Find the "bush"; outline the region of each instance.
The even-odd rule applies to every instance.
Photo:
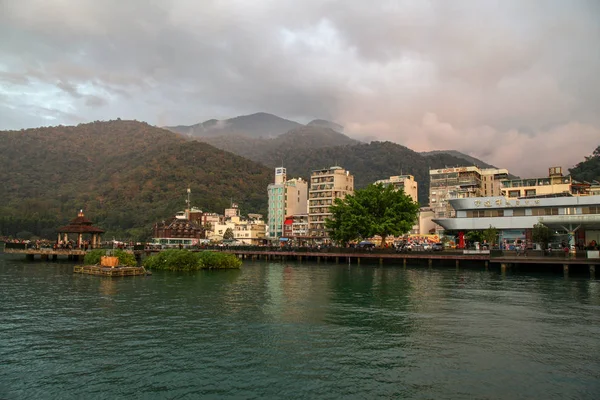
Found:
[[[105,255],[106,251],[101,249],[97,249],[95,250],[90,251],[85,255],[84,259],[84,263],[87,265],[93,265],[100,264],[101,258],[101,257]]]
[[[137,261],[132,253],[129,253],[122,250],[116,249],[117,250],[113,250],[113,256],[118,258],[119,260],[119,265],[130,266],[137,266]]]
[[[205,251],[200,253],[199,254],[199,258],[202,268],[211,269],[238,268],[240,268],[243,262],[236,256],[232,254]]]
[[[149,257],[144,261],[144,266],[149,269],[180,271],[195,271],[201,269],[212,269],[235,268],[240,268],[242,263],[236,256],[230,254],[207,252],[194,253],[188,250],[169,249]]]
[[[17,233],[16,236],[18,239],[29,240],[32,238],[33,234],[32,232],[26,231],[21,231]]]

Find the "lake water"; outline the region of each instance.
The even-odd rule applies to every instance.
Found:
[[[238,398],[370,399],[375,398],[468,399],[600,399],[600,281],[582,277],[566,277],[550,274],[508,275],[480,270],[413,268],[319,264],[245,263],[240,271],[206,271],[190,274],[156,272],[151,277],[106,278],[72,274],[72,264],[29,262],[15,256],[0,255],[0,399],[56,399],[126,398],[155,399]]]

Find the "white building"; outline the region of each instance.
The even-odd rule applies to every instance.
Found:
[[[433,220],[445,229],[457,232],[466,232],[472,230],[484,230],[493,227],[499,230],[501,241],[513,242],[517,240],[526,240],[531,243],[531,231],[535,224],[542,223],[560,234],[568,235],[570,245],[586,245],[593,241],[600,244],[600,196],[577,196],[524,199],[509,199],[501,196],[495,197],[454,199],[448,200],[456,213],[456,218],[440,218]]]
[[[354,193],[354,179],[350,172],[338,166],[334,166],[329,168],[318,170],[314,170],[311,175],[311,184],[309,194],[309,206],[308,210],[309,218],[309,235],[314,238],[321,239],[328,239],[328,234],[325,225],[325,220],[331,216],[329,209],[335,199],[338,198],[343,199],[346,195]]]
[[[301,178],[287,180],[286,168],[280,167],[275,169],[275,178],[274,183],[268,185],[268,228],[269,238],[276,239],[283,236],[285,217],[289,215],[302,214],[307,214],[308,183]]]

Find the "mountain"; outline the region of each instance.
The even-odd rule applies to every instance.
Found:
[[[343,167],[354,175],[356,189],[360,189],[377,180],[388,178],[395,175],[408,174],[413,175],[419,186],[418,190],[419,200],[422,205],[428,205],[429,187],[429,169],[435,169],[442,168],[448,165],[457,166],[467,166],[471,164],[462,158],[457,158],[447,154],[433,155],[427,157],[406,147],[390,142],[372,142],[368,144],[362,143],[335,147],[319,148],[307,148],[301,149],[290,147],[282,148],[279,154],[263,160],[265,164],[273,168],[282,165],[287,168],[287,176],[309,178],[311,171],[336,165]]]
[[[258,138],[252,138],[244,136],[223,136],[203,138],[197,139],[219,148],[241,156],[270,166],[275,165],[280,165],[282,161],[285,162],[285,158],[281,157],[291,149],[299,150],[324,148],[358,144],[361,143],[329,128],[316,126],[301,126],[292,130],[275,138],[268,139]]]
[[[237,117],[225,120],[220,120],[212,119],[195,125],[187,126],[182,125],[169,127],[165,127],[165,129],[188,136],[197,137],[231,136],[245,136],[253,138],[269,138],[278,136],[303,125],[271,114],[259,112],[254,114]]]
[[[585,157],[585,160],[579,163],[574,167],[568,170],[575,180],[582,182],[588,182],[592,183],[593,181],[600,182],[600,145],[594,151],[591,156]]]
[[[344,127],[343,126],[333,122],[321,119],[315,119],[308,123],[307,126],[312,126],[329,128],[333,130],[338,132],[343,133],[344,129]]]
[[[422,155],[427,157],[432,156],[437,156],[445,154],[451,156],[455,158],[463,159],[469,163],[468,165],[473,165],[477,166],[481,168],[498,168],[494,166],[474,157],[468,155],[460,152],[456,150],[434,150],[436,151],[421,152]]]
[[[118,120],[85,124],[0,132],[0,169],[3,173],[0,188],[0,235],[14,235],[17,228],[46,236],[55,228],[75,217],[78,210],[83,209],[87,217],[106,230],[108,235],[142,238],[147,235],[154,222],[169,217],[185,206],[186,188],[191,188],[191,204],[210,212],[222,212],[232,199],[239,204],[243,213],[254,212],[267,214],[266,187],[271,180],[272,170],[257,163],[215,148],[205,143],[187,140],[179,135],[141,122]]]

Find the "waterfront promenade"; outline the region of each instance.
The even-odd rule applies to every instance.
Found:
[[[417,265],[450,267],[471,266],[488,267],[493,266],[504,271],[523,266],[540,267],[553,269],[562,267],[564,272],[568,273],[570,268],[587,269],[594,278],[596,267],[600,265],[600,258],[588,258],[588,252],[582,251],[566,257],[563,252],[555,252],[549,255],[541,251],[529,251],[526,256],[513,251],[487,250],[476,251],[466,250],[397,252],[393,249],[372,249],[325,247],[321,248],[311,247],[225,246],[204,246],[188,248],[192,251],[216,251],[234,254],[245,260],[265,260],[326,263],[357,265]],[[8,254],[22,254],[32,260],[36,255],[45,260],[51,259],[55,260],[60,256],[80,261],[87,251],[81,249],[51,249],[17,248],[7,246],[3,251]],[[139,259],[165,250],[161,248],[140,245],[127,248]]]

